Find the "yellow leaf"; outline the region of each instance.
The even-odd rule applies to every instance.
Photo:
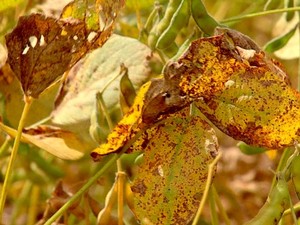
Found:
[[[149,88],[152,82],[148,82],[142,86],[135,99],[133,105],[130,109],[124,116],[114,129],[109,135],[107,139],[107,143],[101,145],[92,152],[91,155],[94,160],[98,160],[104,155],[118,151],[143,127],[144,123],[142,123],[142,119],[141,115],[145,99],[145,95]]]
[[[188,96],[192,102],[193,101],[203,114],[221,130],[230,136],[251,145],[264,147],[270,149],[277,149],[292,145],[299,141],[300,127],[300,96],[298,92],[292,88],[285,73],[279,64],[265,55],[250,38],[235,31],[231,30],[221,30],[221,34],[210,38],[202,38],[193,42],[189,48],[177,62],[169,66],[176,68],[176,74],[173,74],[173,79],[180,80],[178,85],[184,94]]]

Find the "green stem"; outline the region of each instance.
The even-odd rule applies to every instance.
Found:
[[[209,201],[210,210],[211,218],[211,224],[214,225],[218,225],[219,223],[218,217],[216,209],[216,205],[213,192],[212,188],[210,188],[209,193],[209,197],[208,195]]]
[[[43,225],[50,225],[58,219],[74,202],[78,200],[80,196],[86,192],[92,184],[96,182],[99,178],[101,176],[105,173],[107,169],[109,169],[119,158],[123,153],[127,151],[130,146],[139,138],[148,127],[145,127],[136,133],[136,135],[126,143],[118,154],[111,154],[112,156],[103,166],[93,177],[91,177],[85,185],[69,199],[69,201],[64,204],[52,217],[48,219],[46,223]],[[155,124],[159,124],[161,122],[159,122]]]
[[[69,199],[69,201],[64,204],[52,217],[48,219],[46,223],[43,225],[50,225],[56,221],[72,204],[76,202],[79,197],[87,191],[99,178],[101,176],[106,172],[106,170],[110,168],[116,161],[120,156],[120,154],[114,154],[110,160],[92,177],[91,177],[85,185]]]
[[[38,210],[39,199],[40,193],[40,187],[38,185],[34,185],[33,184],[30,198],[30,202],[28,214],[27,225],[34,225],[36,222],[36,218]]]
[[[118,225],[123,225],[123,214],[124,200],[123,193],[122,188],[123,190],[123,184],[121,178],[123,172],[122,171],[122,164],[120,159],[117,159],[116,164],[117,162],[117,171],[118,169],[117,176],[118,194]],[[99,93],[97,93],[97,102],[99,102],[103,113],[107,121],[110,131],[111,132],[113,131],[114,125],[112,121],[108,111],[102,94],[103,92]]]
[[[294,7],[290,8],[287,8],[277,9],[265,11],[253,13],[248,14],[234,17],[226,19],[220,22],[223,24],[226,24],[231,22],[235,22],[241,20],[255,17],[268,15],[273,14],[288,12],[296,11],[300,11],[300,7]]]
[[[0,159],[5,154],[9,146],[10,137],[8,136],[7,136],[4,142],[0,148]]]
[[[25,96],[25,103],[22,114],[20,119],[16,136],[12,150],[11,154],[6,173],[4,181],[1,192],[0,201],[0,219],[2,219],[3,212],[7,194],[7,191],[9,186],[9,182],[11,178],[13,170],[13,166],[16,158],[19,146],[20,141],[22,134],[22,130],[24,126],[25,121],[33,100],[30,96]]]
[[[216,164],[220,159],[222,155],[222,154],[220,151],[219,153],[216,158],[215,158],[211,164],[209,164],[208,168],[208,172],[206,184],[202,198],[198,209],[195,217],[193,221],[192,225],[197,225],[198,222],[200,218],[200,216],[204,207],[204,205],[208,196],[208,194],[212,180],[214,167]]]
[[[225,209],[224,208],[221,202],[220,198],[214,185],[212,185],[211,190],[212,188],[212,193],[214,196],[214,200],[215,200],[219,210],[220,214],[220,215],[224,221],[225,225],[231,225],[231,223]]]

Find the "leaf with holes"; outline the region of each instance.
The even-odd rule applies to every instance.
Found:
[[[32,14],[28,16],[20,17],[18,24],[12,32],[6,36],[6,43],[8,50],[8,62],[21,83],[25,95],[37,98],[42,91],[44,90],[89,51],[103,45],[111,34],[113,29],[114,21],[123,2],[117,1],[112,2],[106,1],[100,3],[97,1],[89,2],[89,4],[85,1],[75,1],[65,7],[60,19],[46,17],[40,14]],[[80,16],[71,12],[81,10]],[[103,11],[112,9],[115,11]],[[87,17],[91,14],[94,17]],[[100,16],[104,21],[100,21]]]

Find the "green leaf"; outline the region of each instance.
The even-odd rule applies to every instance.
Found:
[[[133,146],[133,150],[138,151],[144,149],[143,163],[138,166],[138,170],[131,187],[134,195],[134,212],[141,224],[187,224],[194,216],[198,208],[206,182],[208,170],[208,166],[212,161],[216,155],[218,146],[216,139],[215,133],[208,123],[203,120],[198,116],[189,115],[189,106],[184,109],[172,115],[160,124],[146,131],[141,142],[137,141]]]
[[[237,146],[238,146],[241,151],[245,154],[249,155],[258,154],[266,152],[266,149],[264,148],[258,147],[247,145],[247,144],[243,142],[239,142]]]
[[[297,30],[298,26],[298,24],[296,24],[293,28],[286,33],[281,35],[282,36],[277,37],[270,41],[264,46],[264,50],[267,52],[274,52],[284,47],[294,35],[296,30]]]

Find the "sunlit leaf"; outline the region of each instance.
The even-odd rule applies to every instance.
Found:
[[[298,92],[291,87],[285,74],[279,64],[268,58],[255,44],[251,39],[237,32],[233,35],[224,31],[223,34],[209,38],[203,38],[193,42],[188,50],[176,63],[172,65],[178,72],[174,77],[181,77],[180,86],[183,92],[186,93],[206,117],[225,133],[234,138],[246,142],[247,144],[264,147],[271,149],[276,149],[292,145],[299,140],[300,124],[300,96]]]
[[[107,142],[101,145],[92,152],[91,155],[94,160],[98,160],[102,158],[102,156],[111,153],[119,151],[131,138],[135,136],[137,132],[141,130],[145,125],[142,121],[142,110],[145,100],[145,94],[148,90],[151,85],[151,82],[148,82],[142,86],[136,97],[133,105],[130,109],[124,116],[114,129],[109,135],[107,139]]]
[[[135,144],[133,150],[144,150],[144,155],[143,162],[139,167],[135,178],[131,187],[134,195],[134,212],[141,224],[187,224],[193,217],[198,208],[207,178],[208,166],[216,156],[218,147],[214,130],[200,116],[189,116],[189,106],[183,110],[176,113],[166,119],[156,127],[147,130],[143,138],[142,145]]]
[[[107,139],[107,143],[101,145],[92,152],[92,156],[96,161],[104,155],[118,151],[139,133],[142,134],[144,130],[152,126],[157,121],[165,119],[164,113],[166,109],[169,112],[175,112],[187,105],[186,98],[182,98],[178,95],[180,90],[167,80],[160,77],[148,82],[141,87],[134,101],[133,105],[109,135]]]
[[[37,98],[41,92],[45,90],[49,85],[71,67],[90,50],[103,45],[111,34],[113,29],[114,21],[123,2],[114,1],[114,3],[106,2],[90,2],[88,5],[86,1],[76,1],[66,6],[60,19],[46,17],[40,14],[33,14],[21,17],[16,27],[11,33],[6,36],[6,43],[8,50],[8,61],[17,77],[20,81],[25,95]],[[82,10],[80,16],[74,13],[75,9]],[[104,22],[99,20],[100,16],[105,22],[103,26],[99,24]]]
[[[83,142],[81,138],[75,135],[74,133],[60,129],[61,128],[46,126],[39,126],[39,127],[27,129],[23,131],[22,137],[21,141],[33,144],[60,158],[70,160],[75,160],[80,158],[85,154],[83,153],[87,151],[91,148]],[[0,128],[8,134],[13,137],[15,137],[17,131],[7,126],[0,122]]]

